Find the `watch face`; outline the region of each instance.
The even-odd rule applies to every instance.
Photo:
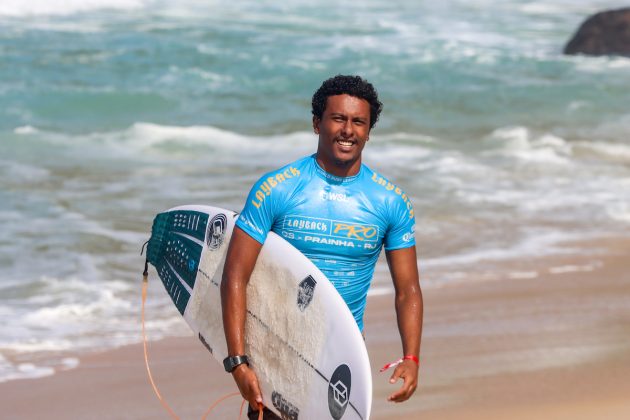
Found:
[[[224,370],[225,368],[226,372],[231,372],[231,367],[230,358],[228,357],[223,360]]]

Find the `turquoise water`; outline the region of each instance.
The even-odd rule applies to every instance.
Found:
[[[147,238],[153,214],[173,206],[188,203],[212,204],[239,210],[249,187],[261,173],[315,150],[316,137],[310,131],[310,97],[323,79],[338,73],[358,73],[375,83],[386,107],[365,151],[365,162],[400,183],[413,199],[418,217],[420,265],[433,275],[425,279],[425,288],[449,282],[449,272],[467,273],[501,260],[572,251],[564,242],[628,233],[630,212],[630,59],[566,57],[559,53],[580,22],[591,12],[618,5],[611,1],[459,1],[429,2],[369,0],[357,3],[290,1],[181,1],[106,0],[56,2],[4,0],[0,6],[0,250],[0,316],[15,321],[0,334],[0,380],[49,374],[52,364],[73,365],[57,353],[107,347],[138,341],[139,248]],[[152,336],[186,333],[164,291],[154,286],[149,297]],[[382,266],[375,281],[378,291],[389,290]]]

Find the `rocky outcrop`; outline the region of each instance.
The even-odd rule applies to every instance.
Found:
[[[573,37],[565,47],[564,53],[570,55],[581,54],[598,56],[603,55],[620,55],[630,57],[630,8],[625,8],[621,9],[601,12],[591,16],[583,23]]]

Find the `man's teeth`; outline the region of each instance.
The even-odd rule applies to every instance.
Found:
[[[352,146],[353,144],[353,142],[352,141],[348,141],[338,140],[338,143],[343,146]]]

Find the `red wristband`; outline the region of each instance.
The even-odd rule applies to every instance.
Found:
[[[380,369],[380,372],[384,372],[384,371],[401,363],[405,360],[413,360],[419,367],[419,358],[414,355],[405,355],[405,356],[393,362],[387,364]]]
[[[413,360],[419,367],[419,358],[414,355],[405,355],[403,358],[403,360]]]

